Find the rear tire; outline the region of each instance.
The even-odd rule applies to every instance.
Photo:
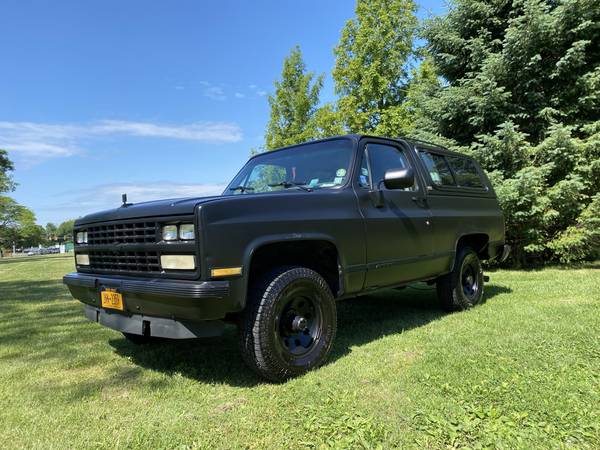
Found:
[[[244,360],[249,367],[261,376],[275,382],[279,382],[302,374],[321,365],[329,354],[335,337],[337,324],[335,300],[327,283],[317,272],[303,267],[279,267],[252,285],[248,293],[247,303],[240,328],[240,348]]]
[[[437,294],[442,307],[447,311],[458,311],[467,309],[479,304],[483,296],[484,286],[483,272],[480,260],[476,252],[470,247],[466,247],[459,248],[453,270],[449,273],[437,279]]]

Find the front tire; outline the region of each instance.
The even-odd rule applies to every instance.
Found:
[[[449,273],[439,278],[437,282],[437,293],[441,304],[444,309],[451,312],[464,310],[472,307],[481,302],[483,296],[484,286],[483,272],[480,259],[475,251],[470,247],[466,247],[459,248],[453,270]]]
[[[335,337],[337,322],[335,300],[327,283],[317,272],[303,267],[281,267],[271,272],[250,287],[240,331],[240,346],[243,358],[247,365],[261,376],[272,381],[280,382],[302,374],[321,365],[329,354]]]

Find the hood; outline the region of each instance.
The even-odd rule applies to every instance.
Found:
[[[169,199],[130,204],[125,207],[121,207],[89,214],[76,220],[75,226],[78,226],[92,223],[126,219],[167,216],[172,216],[193,214],[197,205],[208,202],[212,200],[222,199],[222,196],[174,199]]]

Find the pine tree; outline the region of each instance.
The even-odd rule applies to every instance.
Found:
[[[508,241],[513,245],[515,262],[520,266],[535,260],[560,259],[564,261],[597,256],[600,252],[597,236],[589,230],[596,222],[590,218],[598,209],[597,194],[600,190],[600,33],[600,10],[597,0],[455,0],[448,14],[428,21],[424,33],[437,71],[448,84],[419,98],[420,125],[471,153],[480,160],[492,178],[506,217]]]

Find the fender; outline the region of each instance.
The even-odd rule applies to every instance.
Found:
[[[488,233],[483,231],[468,231],[470,232],[459,234],[455,240],[453,253],[451,265],[449,269],[449,272],[453,271],[456,261],[456,255],[458,251],[458,243],[463,237],[475,235],[483,235],[487,236],[488,242],[484,248],[488,246],[490,242],[490,237]]]
[[[244,251],[242,262],[244,269],[242,273],[242,282],[243,290],[240,294],[244,297],[241,302],[243,308],[245,306],[246,296],[249,286],[249,269],[254,255],[257,250],[266,245],[285,242],[306,241],[325,241],[331,243],[336,249],[338,257],[338,265],[340,293],[345,292],[344,273],[345,259],[336,239],[332,236],[322,233],[286,233],[284,234],[278,234],[261,236],[251,241]]]

